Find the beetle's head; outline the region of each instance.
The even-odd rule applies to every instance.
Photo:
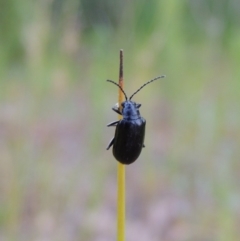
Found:
[[[139,118],[140,114],[139,109],[141,106],[141,104],[139,104],[130,100],[126,100],[128,101],[125,101],[121,103],[122,109],[122,114],[124,119],[128,119],[130,120]]]
[[[124,119],[126,119],[130,120],[139,118],[140,114],[139,109],[141,106],[142,105],[135,102],[128,100],[121,103],[121,106],[119,106],[119,103],[116,103],[113,108],[115,110],[119,110],[123,116]]]

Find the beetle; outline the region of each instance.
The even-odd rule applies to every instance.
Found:
[[[114,136],[108,145],[106,149],[109,150],[112,145],[113,147],[113,154],[117,161],[123,164],[130,164],[134,162],[139,156],[143,147],[145,147],[144,144],[145,131],[146,121],[140,114],[139,109],[141,105],[131,100],[135,94],[136,94],[143,88],[147,85],[158,79],[166,77],[164,76],[159,76],[149,81],[144,84],[131,95],[129,99],[124,91],[120,85],[115,82],[111,80],[106,80],[111,83],[112,83],[120,88],[121,92],[125,95],[125,101],[121,103],[121,109],[118,104],[118,103],[111,109],[124,117],[120,120],[111,122],[106,127],[116,126],[115,132]]]

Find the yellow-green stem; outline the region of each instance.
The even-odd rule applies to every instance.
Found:
[[[125,239],[125,165],[118,163],[118,189],[117,208],[117,241],[124,241]]]
[[[125,165],[118,163],[117,180],[117,188],[118,192],[117,197],[117,241],[124,241],[125,239]],[[123,89],[123,50],[120,50],[120,63],[119,80],[119,84]],[[121,90],[119,88],[119,95],[118,102],[121,109],[121,104],[123,100],[123,94]],[[122,118],[119,114],[119,120]]]

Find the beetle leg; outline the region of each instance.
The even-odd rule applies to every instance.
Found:
[[[107,150],[109,150],[112,145],[113,145],[114,141],[114,136],[113,138],[108,145],[106,149]]]
[[[116,103],[112,109],[112,110],[121,115],[122,115],[122,114],[119,107],[119,103]]]
[[[112,126],[116,126],[119,122],[120,121],[116,121],[109,123],[107,126],[107,127]]]
[[[136,104],[136,108],[138,108],[138,110],[141,106],[141,104]]]
[[[122,114],[118,108],[113,107],[112,110],[121,115],[122,115]]]
[[[144,143],[142,147],[145,148],[145,147]]]

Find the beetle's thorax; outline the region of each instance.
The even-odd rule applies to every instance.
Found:
[[[137,119],[141,117],[140,115],[139,108],[141,105],[129,100],[128,100],[122,103],[122,111],[123,119],[128,120],[132,120]]]

